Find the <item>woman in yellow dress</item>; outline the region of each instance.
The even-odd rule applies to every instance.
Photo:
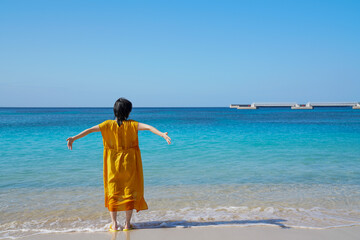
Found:
[[[144,185],[142,164],[140,150],[138,144],[138,130],[148,130],[162,137],[170,144],[171,140],[167,132],[161,132],[149,125],[137,122],[133,120],[128,120],[132,107],[132,103],[124,98],[119,98],[114,105],[114,110],[115,120],[109,120],[105,121],[100,124],[86,130],[73,137],[69,137],[67,140],[68,149],[72,150],[72,145],[74,141],[87,135],[93,132],[101,132],[103,139],[104,150],[103,155],[103,171],[104,183],[105,205],[108,209],[111,216],[112,222],[109,231],[118,231],[121,229],[118,225],[117,220],[117,211],[126,211],[126,221],[123,230],[127,230],[131,229],[130,222],[133,210],[139,211],[149,209],[144,198]]]

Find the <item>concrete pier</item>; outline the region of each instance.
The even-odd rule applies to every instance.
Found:
[[[360,109],[360,102],[338,103],[325,103],[327,102],[319,103],[313,103],[309,102],[305,104],[289,103],[262,103],[242,104],[232,104],[231,103],[230,108],[243,109],[254,109],[266,107],[289,107],[292,109],[312,109],[315,107],[351,107],[354,109]]]
[[[293,106],[291,106],[291,109],[313,109],[313,106],[308,103],[306,104],[296,104]]]

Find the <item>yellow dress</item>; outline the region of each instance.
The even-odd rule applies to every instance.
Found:
[[[99,125],[103,139],[104,150],[103,155],[103,172],[104,182],[105,206],[111,211],[124,211],[134,209],[138,211],[148,209],[147,203],[145,202],[144,195],[144,187],[142,163],[140,151],[138,144],[138,122],[131,120],[123,121],[122,125],[119,127],[116,120],[107,120],[100,124]]]

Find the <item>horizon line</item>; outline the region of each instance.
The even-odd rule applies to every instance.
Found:
[[[228,108],[228,106],[207,106],[209,107],[199,106],[188,107],[186,106],[178,106],[174,107],[170,106],[163,107],[154,106],[150,107],[132,107],[135,108]],[[4,107],[0,106],[0,108],[114,108],[112,107],[53,107],[49,106],[43,107],[32,106],[30,107]]]

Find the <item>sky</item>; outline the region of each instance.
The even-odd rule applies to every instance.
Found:
[[[103,1],[44,0],[0,0],[0,107],[112,107],[118,97],[127,97],[135,107],[227,107],[231,104],[259,102],[360,102],[360,1],[304,0],[233,1],[223,0],[142,1],[132,0]]]

